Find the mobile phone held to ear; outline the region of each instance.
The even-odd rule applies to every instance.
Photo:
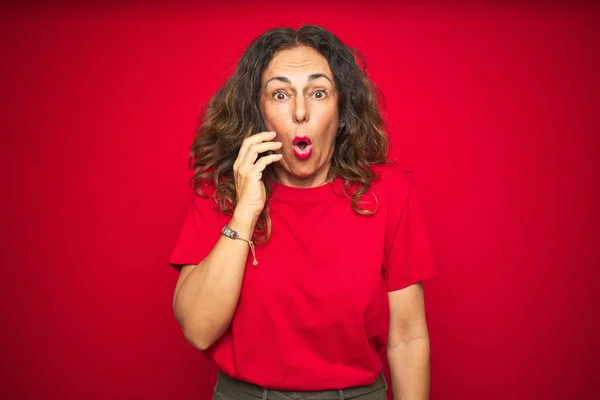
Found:
[[[261,112],[259,111],[258,110],[259,122],[259,131],[255,133],[265,132],[268,130],[267,129]],[[271,150],[267,150],[269,151],[263,152],[258,154],[257,161],[262,157],[273,154],[275,153]]]
[[[259,131],[256,133],[264,132],[268,131],[267,130],[262,114],[259,110],[258,112],[259,122]]]

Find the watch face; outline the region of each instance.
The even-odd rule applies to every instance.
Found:
[[[222,232],[224,235],[234,239],[237,239],[239,235],[238,234],[238,233],[225,226],[222,231]]]

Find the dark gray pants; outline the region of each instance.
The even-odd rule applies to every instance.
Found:
[[[331,390],[311,392],[305,391],[293,391],[271,390],[252,384],[237,380],[219,371],[219,373],[214,391],[213,400],[254,400],[258,399],[265,400],[347,400],[351,399],[362,400],[387,400],[386,393],[388,386],[383,373],[380,374],[377,379],[372,385],[353,387],[341,390]]]

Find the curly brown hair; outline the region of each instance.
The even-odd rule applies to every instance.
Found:
[[[232,215],[237,203],[233,166],[244,138],[259,131],[259,111],[258,106],[263,73],[277,52],[298,46],[307,46],[316,50],[328,60],[339,95],[338,100],[339,120],[345,124],[342,131],[337,134],[328,179],[339,177],[343,180],[346,195],[351,198],[352,210],[363,215],[372,215],[375,211],[361,208],[360,201],[376,177],[369,165],[387,163],[388,138],[384,130],[385,122],[379,110],[381,94],[376,86],[367,78],[364,58],[358,51],[348,47],[334,34],[318,26],[306,25],[296,30],[289,28],[279,28],[268,30],[252,42],[241,57],[233,74],[210,100],[202,115],[196,137],[191,147],[189,165],[195,172],[190,181],[191,187],[202,195],[208,196],[202,189],[202,185],[213,185],[216,189],[213,196],[219,210],[226,215]],[[263,174],[267,196],[267,202],[258,220],[253,237],[259,241],[267,241],[271,232],[268,202],[271,187],[270,180],[277,180],[270,164]]]

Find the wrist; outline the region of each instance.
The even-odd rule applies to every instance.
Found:
[[[239,233],[240,236],[250,240],[254,231],[258,218],[248,214],[244,213],[237,209],[234,212],[232,217],[228,224],[229,227]]]
[[[249,245],[252,252],[253,260],[253,265],[257,267],[258,263],[256,256],[255,245],[252,239],[246,239],[240,236],[238,232],[232,229],[229,225],[225,225],[222,229],[222,235],[234,240],[240,240],[245,242]]]

